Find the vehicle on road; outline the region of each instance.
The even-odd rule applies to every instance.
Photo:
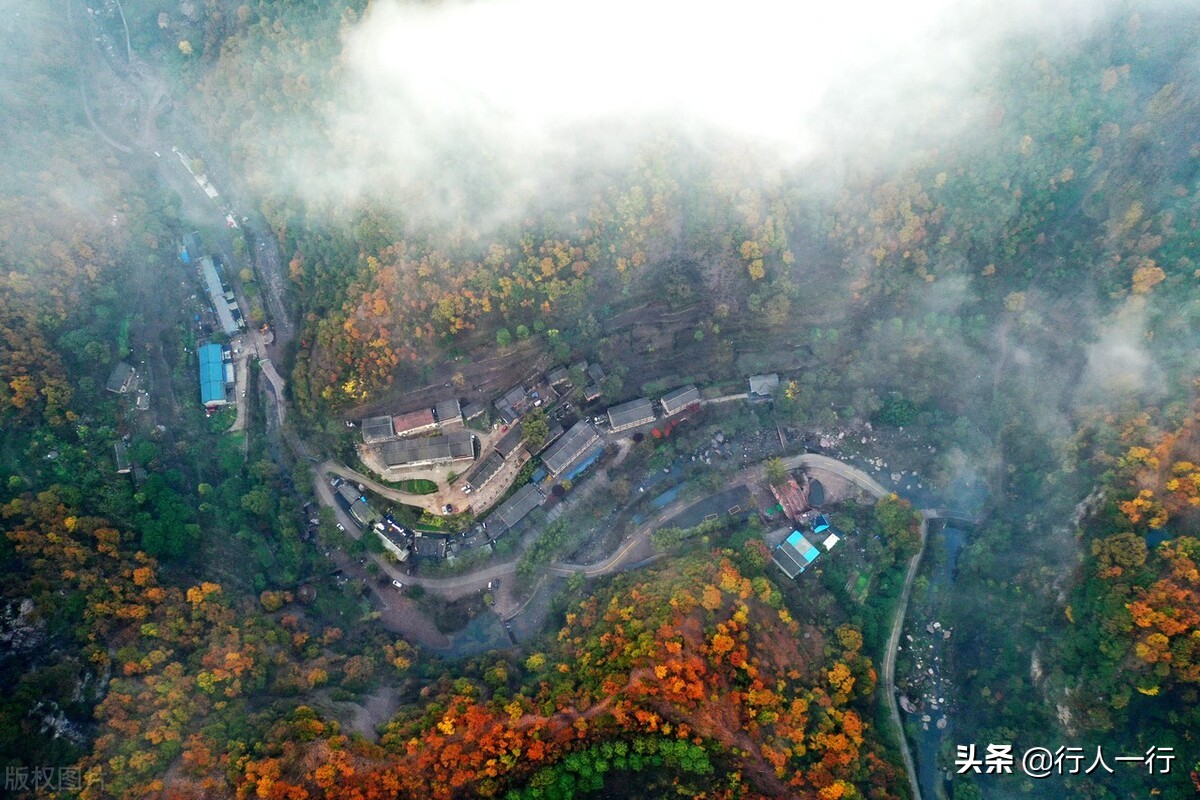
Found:
[[[403,589],[403,584],[400,580],[393,579],[391,582],[394,587],[398,589]]]

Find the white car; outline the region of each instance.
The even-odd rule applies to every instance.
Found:
[[[336,526],[339,531],[344,533],[346,530],[344,526],[339,522],[340,523],[336,523]]]
[[[400,580],[393,579],[391,582],[394,587],[398,589],[403,589],[403,584]]]

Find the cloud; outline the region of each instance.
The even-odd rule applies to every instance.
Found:
[[[336,95],[329,100],[320,158],[325,179],[316,179],[303,168],[292,169],[295,185],[335,203],[393,200],[407,209],[442,209],[453,215],[512,215],[545,202],[548,190],[566,197],[588,192],[613,170],[626,169],[638,147],[665,135],[697,151],[717,152],[731,142],[783,164],[803,163],[856,148],[870,150],[903,140],[917,126],[927,135],[953,136],[971,115],[975,68],[997,42],[1022,30],[1076,39],[1107,0],[1072,5],[1029,0],[1002,4],[932,0],[899,3],[859,0],[840,2],[629,0],[589,3],[566,0],[487,0],[421,5],[382,0],[346,32]]]
[[[1146,314],[1144,297],[1131,297],[1119,311],[1108,319],[1100,331],[1097,339],[1086,348],[1087,364],[1078,397],[1084,402],[1106,404],[1132,397],[1160,398],[1166,389],[1164,372],[1146,348]]]

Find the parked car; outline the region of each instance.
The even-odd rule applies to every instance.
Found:
[[[339,522],[340,523],[336,523],[336,526],[338,530],[344,533],[346,530],[344,526]]]
[[[400,580],[393,579],[391,582],[394,587],[398,589],[403,589],[403,584]]]

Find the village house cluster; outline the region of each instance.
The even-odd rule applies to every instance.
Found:
[[[412,553],[442,558],[457,546],[482,546],[519,527],[532,511],[547,502],[555,485],[574,482],[601,458],[609,441],[629,437],[661,420],[675,421],[704,403],[699,388],[690,384],[665,393],[656,402],[644,396],[587,415],[571,402],[586,406],[599,398],[606,373],[602,366],[584,361],[568,366],[560,366],[512,386],[489,404],[474,401],[463,405],[458,397],[448,397],[430,406],[401,413],[373,416],[359,421],[362,460],[387,479],[441,475],[452,480],[471,500],[471,509],[482,519],[457,539],[437,533],[409,531],[372,511],[365,497],[348,489],[342,504],[363,529],[373,527],[389,550],[402,560]],[[752,376],[746,397],[759,402],[768,400],[780,384],[777,374]],[[535,439],[526,434],[526,417],[538,408],[545,413],[546,434]],[[512,489],[522,465],[535,456],[541,462],[525,485]],[[418,538],[442,541],[447,547],[415,546]],[[447,503],[440,512],[448,515],[463,510]]]

